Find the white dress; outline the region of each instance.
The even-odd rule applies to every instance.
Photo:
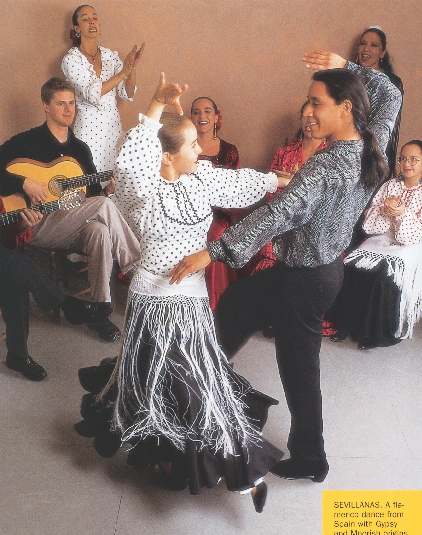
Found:
[[[97,437],[93,444],[101,455],[110,455],[116,442],[111,433],[107,435],[101,422],[111,422],[111,430],[123,441],[133,445],[130,456],[132,464],[146,460],[171,460],[174,466],[179,466],[182,481],[188,480],[191,494],[198,494],[201,486],[214,486],[223,475],[229,490],[249,489],[281,459],[282,452],[260,436],[269,407],[278,401],[252,389],[245,379],[234,372],[218,344],[206,288],[203,270],[192,274],[177,285],[169,285],[169,272],[186,255],[203,250],[206,246],[206,234],[212,219],[211,206],[243,207],[259,200],[268,191],[276,191],[278,178],[272,173],[266,175],[249,169],[235,171],[213,168],[211,162],[199,162],[197,173],[181,176],[174,183],[160,177],[161,144],[157,136],[161,124],[140,115],[140,124],[128,132],[116,163],[116,203],[140,240],[141,248],[140,266],[132,281],[129,292],[122,351],[106,388],[98,395],[102,381],[92,386],[91,375],[104,378],[107,374],[104,366],[80,371],[81,383],[90,393],[83,403],[82,415],[89,430],[88,435]]]
[[[114,167],[119,139],[122,135],[122,126],[117,104],[117,93],[123,100],[134,100],[126,95],[125,81],[120,82],[116,88],[101,96],[102,83],[121,71],[124,63],[119,59],[118,53],[99,46],[101,53],[102,69],[99,79],[95,72],[94,67],[80,51],[77,47],[72,47],[64,57],[62,63],[62,70],[67,80],[74,86],[77,106],[77,113],[74,126],[74,132],[77,137],[87,143],[91,150],[95,166],[99,172],[109,170]]]

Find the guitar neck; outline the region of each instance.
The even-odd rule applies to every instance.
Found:
[[[64,189],[74,189],[97,183],[104,182],[102,181],[110,180],[113,175],[113,171],[111,170],[102,172],[70,178],[60,179],[56,179],[56,184]]]
[[[45,214],[56,211],[60,208],[60,204],[59,199],[48,203],[36,205],[31,206],[31,210],[39,212]],[[8,212],[0,215],[0,226],[4,226],[18,221],[21,219],[20,214],[23,210],[16,210],[14,211]]]

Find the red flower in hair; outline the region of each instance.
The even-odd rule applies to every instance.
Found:
[[[219,131],[222,125],[222,117],[221,112],[218,108],[217,110],[217,115],[218,119],[216,125],[216,130]]]

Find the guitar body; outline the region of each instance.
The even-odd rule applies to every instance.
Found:
[[[56,200],[66,188],[57,181],[67,179],[83,175],[83,171],[77,161],[69,157],[57,159],[49,163],[38,162],[30,159],[17,159],[10,162],[6,169],[8,172],[29,178],[41,183],[47,183],[48,196],[45,202],[50,202]],[[6,197],[2,197],[6,211],[19,210],[28,207],[25,199],[20,193]]]

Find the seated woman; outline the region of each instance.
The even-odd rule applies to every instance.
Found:
[[[330,338],[334,341],[342,341],[350,334],[353,340],[357,340],[359,349],[366,349],[393,345],[405,338],[411,338],[415,323],[421,318],[422,309],[422,141],[414,140],[403,145],[398,161],[400,166],[400,175],[384,183],[372,201],[366,213],[363,228],[371,236],[345,258],[345,276],[342,289],[330,313],[330,318],[340,330]]]
[[[263,174],[250,169],[230,170],[215,168],[208,162],[198,162],[199,148],[196,129],[189,119],[173,114],[161,118],[164,105],[172,103],[180,114],[179,96],[187,90],[177,84],[166,84],[163,72],[160,83],[145,115],[140,115],[140,124],[128,132],[116,163],[116,202],[138,235],[141,245],[140,266],[132,281],[129,293],[122,351],[116,365],[109,363],[79,371],[82,386],[90,392],[83,398],[82,413],[84,421],[76,425],[76,430],[86,436],[95,436],[94,446],[100,455],[112,456],[124,442],[133,445],[127,462],[139,467],[158,465],[168,486],[181,490],[189,484],[191,494],[198,494],[202,486],[213,487],[224,476],[228,490],[251,491],[255,509],[261,513],[265,502],[266,486],[262,478],[281,458],[282,452],[260,436],[269,406],[278,402],[252,389],[247,381],[233,371],[218,343],[204,279],[204,270],[200,270],[178,286],[170,286],[170,271],[186,254],[203,249],[212,217],[211,206],[242,207],[257,201],[268,191],[276,191],[279,182],[273,173]]]
[[[392,83],[404,94],[403,84],[401,79],[394,72],[387,48],[387,42],[386,35],[378,26],[370,27],[364,31],[359,40],[356,63],[365,67],[370,67],[386,74]],[[401,118],[401,108],[400,110],[386,150],[391,176],[394,176],[395,172],[396,158]]]
[[[191,104],[191,119],[197,131],[198,143],[202,150],[202,152],[197,159],[211,161],[214,167],[220,167],[228,169],[239,169],[240,165],[239,156],[236,146],[225,141],[218,136],[222,121],[221,113],[214,101],[208,97],[199,97]],[[211,308],[213,311],[226,288],[238,280],[236,271],[223,263],[216,262],[206,268],[205,276]],[[235,223],[242,210],[233,210],[213,207],[213,219],[208,234],[208,240],[218,239],[224,231]]]

